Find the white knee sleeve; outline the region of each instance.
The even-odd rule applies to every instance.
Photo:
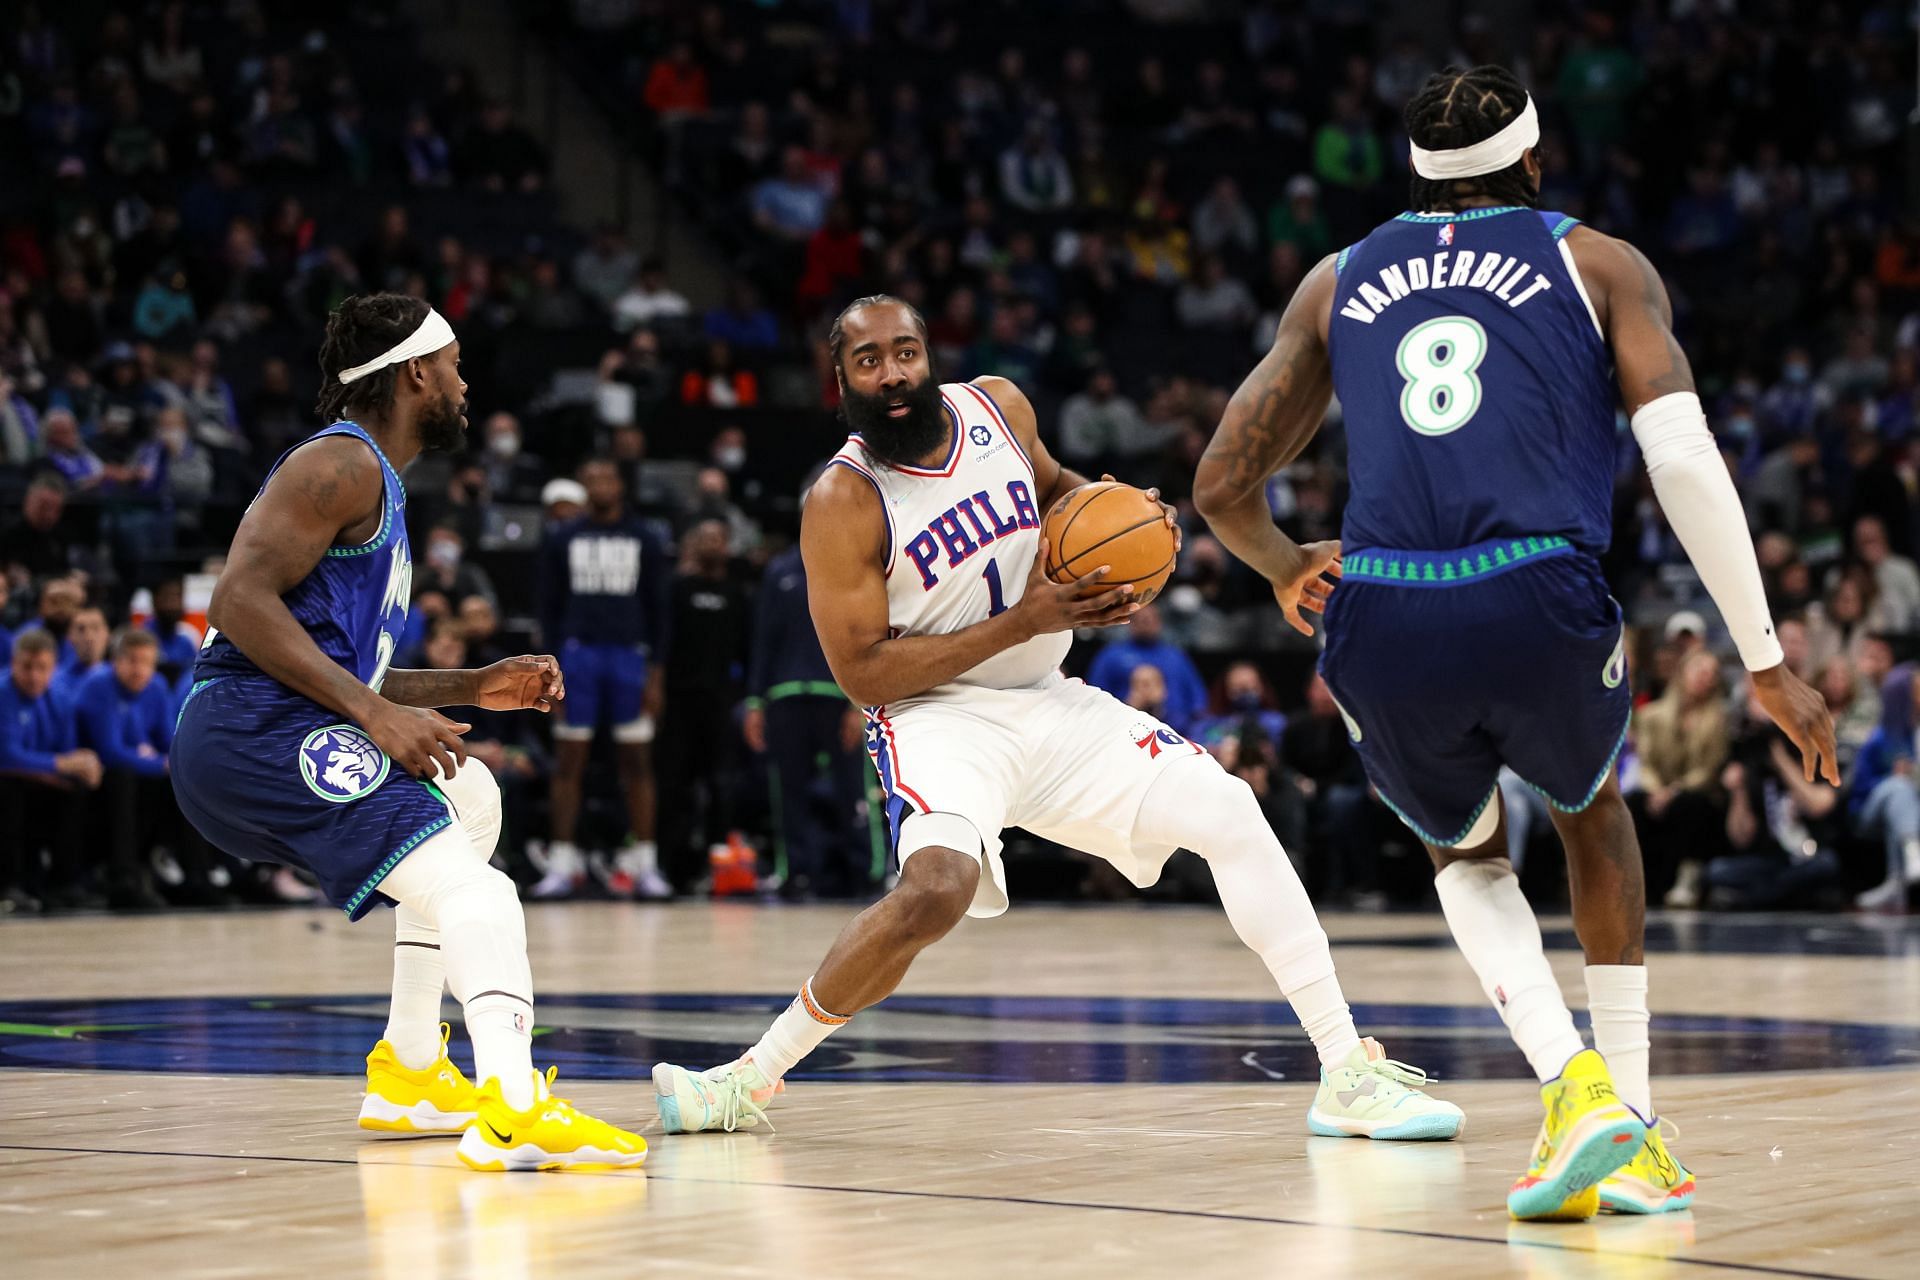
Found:
[[[1230,921],[1243,941],[1261,956],[1284,990],[1289,993],[1334,973],[1328,942],[1296,872],[1247,783],[1231,775],[1206,758],[1196,757],[1193,763],[1166,772],[1147,793],[1136,821],[1136,837],[1148,842],[1188,849],[1207,860]]]
[[[448,802],[458,823],[483,860],[491,858],[498,845],[503,818],[500,788],[487,766],[478,760],[469,758],[451,778],[436,778],[435,783]]]
[[[438,928],[449,988],[462,1003],[487,993],[504,993],[531,1004],[532,984],[526,949],[524,917],[511,879],[476,857],[464,830],[450,829],[436,834],[404,858],[383,881],[380,891]]]

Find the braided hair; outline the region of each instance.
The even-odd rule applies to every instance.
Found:
[[[828,334],[830,357],[836,369],[840,367],[845,341],[844,325],[847,318],[853,311],[872,305],[896,304],[905,308],[923,338],[927,333],[927,325],[921,313],[902,298],[889,294],[877,294],[858,298],[849,303],[835,318]]]
[[[1524,110],[1528,96],[1524,85],[1506,68],[1492,64],[1465,69],[1453,64],[1430,76],[1404,109],[1404,123],[1411,142],[1428,151],[1457,149],[1484,140],[1509,124]],[[1413,171],[1410,182],[1410,207],[1415,211],[1452,209],[1469,197],[1488,197],[1505,204],[1533,207],[1538,199],[1538,191],[1526,172],[1524,158],[1496,172],[1463,179],[1428,179]]]
[[[339,372],[372,360],[411,336],[431,310],[425,301],[403,294],[383,293],[349,297],[329,317],[319,355],[322,383],[315,410],[326,425],[360,413],[385,411],[392,406],[400,365],[387,366],[344,385],[338,379]]]

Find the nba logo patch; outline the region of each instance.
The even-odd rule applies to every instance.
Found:
[[[375,790],[385,781],[391,766],[390,760],[357,726],[341,724],[315,730],[302,743],[299,754],[299,768],[303,780],[313,793],[331,803],[349,803]]]
[[[1437,233],[1437,241],[1440,246],[1449,246],[1453,243],[1455,234],[1454,224],[1449,222],[1440,227]]]

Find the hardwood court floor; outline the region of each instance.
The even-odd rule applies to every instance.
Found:
[[[1702,1181],[1692,1214],[1569,1225],[1510,1225],[1502,1201],[1540,1119],[1531,1082],[1435,917],[1329,917],[1344,982],[1362,1024],[1398,1055],[1449,1077],[1437,1089],[1469,1111],[1468,1135],[1456,1144],[1392,1145],[1306,1137],[1311,1052],[1218,912],[1177,909],[1058,910],[1018,906],[1001,921],[969,922],[917,964],[899,998],[836,1036],[773,1109],[778,1132],[660,1137],[644,1075],[656,1052],[707,1065],[751,1040],[849,915],[844,908],[577,905],[529,912],[542,1027],[536,1057],[561,1062],[561,1091],[597,1114],[640,1128],[655,1145],[645,1174],[481,1176],[457,1166],[449,1139],[375,1140],[354,1128],[358,1063],[383,1021],[391,926],[383,915],[355,927],[331,912],[8,921],[0,936],[0,1274],[11,1276],[589,1277],[642,1275],[826,1277],[1065,1276],[1670,1276],[1733,1274],[1906,1277],[1920,1251],[1920,925],[1821,919],[1670,918],[1653,927],[1656,1097],[1685,1132],[1675,1148]],[[1553,952],[1574,1004],[1582,997],[1577,951]],[[1549,947],[1571,943],[1550,921]]]

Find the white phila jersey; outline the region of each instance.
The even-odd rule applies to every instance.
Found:
[[[949,383],[939,388],[954,435],[945,463],[937,468],[905,467],[878,460],[855,434],[829,463],[855,471],[875,486],[887,520],[885,566],[892,636],[951,634],[1005,610],[1021,599],[1039,547],[1041,519],[1032,463],[990,395],[971,383]],[[1035,685],[1057,670],[1072,642],[1071,631],[1039,635],[991,657],[948,683],[914,699],[963,697],[967,688],[1017,689]]]

